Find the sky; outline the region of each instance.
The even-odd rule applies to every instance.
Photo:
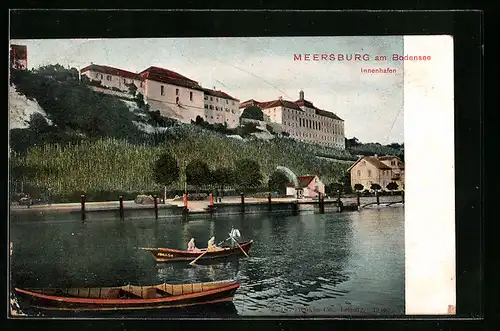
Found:
[[[91,63],[112,66],[138,73],[150,66],[158,66],[175,71],[200,83],[203,87],[219,89],[243,101],[254,99],[258,101],[270,101],[282,97],[286,100],[294,101],[298,99],[300,90],[304,91],[305,99],[311,101],[316,107],[333,112],[345,121],[345,134],[347,138],[357,137],[361,142],[403,143],[403,62],[391,60],[392,54],[403,54],[403,36],[351,36],[347,37],[286,37],[244,38],[175,38],[141,39],[79,39],[11,40],[12,44],[26,45],[28,50],[28,68],[36,68],[42,65],[59,63],[64,66],[83,68]],[[338,54],[350,56],[368,54],[369,61],[340,61],[336,58]],[[396,73],[361,73],[361,69],[394,68]],[[335,60],[325,60],[318,56],[318,61],[313,61],[313,54],[335,54]],[[388,60],[376,61],[375,56],[387,56]],[[302,54],[302,60],[294,60],[296,54]],[[304,54],[310,54],[310,61],[304,61]]]

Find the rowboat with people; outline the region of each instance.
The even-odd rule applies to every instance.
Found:
[[[203,249],[196,248],[193,237],[189,242],[187,250],[183,250],[168,248],[150,248],[140,247],[141,250],[149,251],[157,262],[168,262],[191,261],[190,264],[194,264],[197,260],[208,261],[231,257],[237,257],[243,255],[248,257],[248,253],[253,243],[253,239],[239,243],[238,239],[241,235],[238,229],[232,229],[227,239],[216,245],[214,243],[215,238],[212,236],[208,242],[207,248]],[[220,245],[228,241],[232,241],[229,245],[222,246]]]
[[[149,286],[134,286],[130,285],[117,287],[77,288],[52,288],[30,289],[15,288],[17,295],[31,307],[46,310],[71,311],[99,311],[128,310],[132,311],[139,310],[174,308],[196,306],[218,303],[231,302],[236,291],[241,285],[235,281],[220,281],[218,282],[190,283],[186,284],[164,284]]]

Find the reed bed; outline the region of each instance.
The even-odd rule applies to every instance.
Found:
[[[162,152],[168,151],[173,154],[181,168],[193,159],[200,159],[206,162],[212,170],[221,167],[233,167],[235,160],[249,158],[259,162],[265,183],[277,166],[287,166],[298,175],[318,174],[325,183],[340,182],[350,164],[315,158],[313,147],[283,139],[270,142],[260,140],[242,141],[225,137],[190,125],[188,130],[184,127],[171,127],[168,133],[169,139],[163,144],[156,146],[132,144],[123,140],[107,138],[92,142],[84,141],[77,144],[60,145],[56,144],[32,147],[26,156],[11,155],[11,165],[22,165],[33,170],[23,178],[25,183],[44,189],[50,188],[52,194],[59,195],[70,194],[77,191],[84,192],[91,190],[137,192],[158,190],[159,185],[154,182],[153,164]],[[183,188],[181,177],[168,188],[174,190]]]

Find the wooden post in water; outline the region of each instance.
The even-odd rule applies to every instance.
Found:
[[[187,195],[185,192],[183,195],[183,214],[187,215],[188,211],[188,200]]]
[[[338,212],[342,212],[342,208],[341,203],[342,205],[340,191],[341,190],[337,190],[337,208]]]
[[[119,196],[119,207],[120,219],[123,220],[124,218],[124,214],[123,197],[121,196]]]
[[[299,207],[298,209],[298,203],[297,201],[293,201],[292,204],[292,215],[296,216],[296,214],[297,216],[299,212],[298,211]]]
[[[358,211],[360,207],[360,192],[358,191],[356,192],[357,196],[357,201]]]
[[[402,203],[404,204],[405,203],[405,199],[404,190],[402,190],[401,193]]]
[[[210,213],[213,214],[214,210],[214,205],[213,194],[211,193],[209,193],[209,205]]]
[[[323,214],[324,214],[324,209],[325,211],[324,204],[324,193],[323,195],[320,191],[319,196],[319,205],[320,213]]]
[[[82,221],[85,221],[86,217],[85,202],[85,195],[81,195],[81,215]]]
[[[153,197],[154,201],[154,207],[155,215],[155,219],[158,219],[158,198],[155,194]]]
[[[378,191],[376,189],[375,193],[376,197],[377,206],[379,206],[379,204],[380,204]]]
[[[241,212],[244,213],[245,211],[245,200],[244,193],[242,192],[240,193],[241,201]]]
[[[271,212],[272,210],[272,197],[270,192],[268,195],[268,211]]]

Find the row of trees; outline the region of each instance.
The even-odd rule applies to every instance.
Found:
[[[169,153],[163,153],[156,161],[153,167],[154,177],[157,184],[167,187],[178,180],[182,175],[186,185],[195,187],[197,192],[206,187],[218,189],[223,196],[225,188],[232,187],[238,188],[243,191],[254,188],[259,188],[263,186],[263,176],[258,162],[250,159],[241,159],[235,162],[234,168],[226,167],[220,167],[212,170],[203,160],[195,159],[185,164],[183,170],[174,156]],[[270,191],[282,193],[286,190],[286,186],[290,181],[288,177],[280,171],[276,171],[270,175],[267,185]]]
[[[386,185],[386,189],[392,192],[397,191],[399,187],[397,183],[395,182],[391,182]],[[380,185],[376,183],[372,183],[370,187],[370,190],[375,191],[379,191],[382,189],[381,185]],[[354,189],[359,192],[363,191],[366,188],[361,184],[358,183],[354,185]]]

